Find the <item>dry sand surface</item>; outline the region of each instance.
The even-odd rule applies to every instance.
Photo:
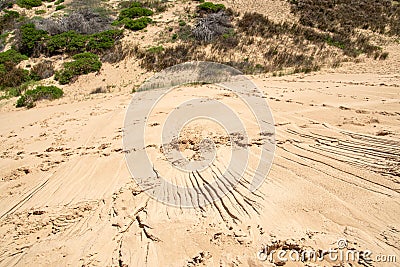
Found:
[[[398,255],[400,243],[399,203],[400,85],[398,73],[361,65],[362,71],[352,70],[353,66],[345,67],[334,72],[287,76],[277,78],[251,77],[265,94],[275,120],[277,147],[271,171],[264,183],[254,194],[241,194],[236,190],[220,201],[201,209],[185,209],[164,205],[150,198],[132,179],[125,162],[122,141],[124,116],[132,95],[121,89],[108,93],[89,95],[77,100],[72,88],[66,88],[67,95],[61,100],[40,103],[32,110],[16,110],[6,103],[0,115],[1,134],[0,233],[1,243],[0,266],[64,266],[269,266],[267,262],[257,261],[256,253],[263,244],[275,244],[275,248],[328,249],[340,238],[348,239],[348,247],[360,250],[368,249],[377,254]],[[230,102],[236,96],[219,91],[211,86],[197,86],[176,90],[170,93],[178,99],[194,95]],[[222,138],[223,134],[217,126],[199,123],[185,130],[183,136],[190,140],[196,140],[205,127],[206,133]],[[160,146],[157,126],[150,129],[146,138],[151,153],[157,153]],[[80,78],[74,86],[78,92],[95,86],[90,84],[97,78],[91,75]],[[171,101],[161,103],[152,119],[162,124],[163,112],[171,112]],[[306,266],[340,266],[326,261],[321,263],[310,263]],[[114,80],[129,79],[116,70]],[[288,263],[284,266],[305,266],[306,263]],[[174,175],[166,166],[164,170],[169,177]],[[250,147],[257,149],[258,142],[252,142]],[[381,263],[372,262],[373,266],[386,266]],[[222,150],[227,143],[220,142],[219,146]],[[188,145],[182,150],[194,149]]]

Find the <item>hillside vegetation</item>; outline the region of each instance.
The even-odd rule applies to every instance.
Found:
[[[323,67],[336,67],[347,61],[356,61],[368,57],[377,60],[385,60],[389,55],[378,40],[398,39],[400,34],[400,5],[398,1],[384,0],[380,1],[362,0],[353,1],[337,0],[318,1],[314,0],[289,0],[292,14],[297,20],[276,21],[260,13],[251,13],[219,3],[196,1],[171,2],[154,0],[117,2],[93,0],[83,3],[78,0],[74,0],[67,4],[60,0],[5,0],[0,3],[0,63],[2,99],[22,95],[26,90],[40,85],[44,81],[63,85],[73,83],[78,76],[99,71],[103,62],[115,64],[127,58],[136,58],[142,68],[148,71],[157,71],[183,62],[196,60],[220,62],[235,67],[248,74],[261,73],[271,73],[276,76],[291,73],[316,71]],[[40,58],[41,62],[23,67],[20,62],[28,61],[33,58]],[[57,65],[57,56],[61,56],[68,61]],[[149,27],[156,30],[157,35],[149,31]],[[141,33],[132,35],[132,31]],[[170,18],[164,20],[164,15]]]

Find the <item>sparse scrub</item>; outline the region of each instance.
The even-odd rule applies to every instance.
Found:
[[[16,107],[25,107],[30,108],[34,107],[35,103],[36,102],[40,100],[46,99],[51,100],[61,98],[63,95],[63,91],[59,88],[55,86],[38,86],[34,89],[25,91],[25,93],[17,100]]]
[[[57,71],[55,75],[55,79],[61,83],[59,84],[67,84],[74,80],[77,76],[93,72],[100,71],[102,64],[100,61],[98,56],[92,53],[83,53],[73,56],[74,61],[70,62],[64,63],[63,70]]]
[[[212,13],[204,17],[199,19],[193,30],[193,36],[198,40],[207,42],[211,41],[217,37],[222,35],[227,34],[233,30],[229,17],[223,12],[217,13]]]
[[[35,15],[41,15],[46,13],[46,10],[36,10],[35,13]]]
[[[49,78],[49,77],[53,76],[55,72],[53,63],[50,61],[44,60],[46,61],[41,62],[34,66],[32,68],[30,72],[30,76],[32,80],[36,80],[36,81]]]
[[[399,18],[400,6],[397,4],[392,4],[392,0],[382,0],[378,1],[358,0],[353,1],[339,0],[328,0],[324,1],[314,0],[300,0],[296,1],[290,1],[293,13],[300,17],[300,23],[305,26],[315,27],[324,31],[328,31],[333,33],[348,34],[352,32],[357,28],[371,30],[380,33],[387,33],[387,25],[389,30],[394,27]]]
[[[161,13],[166,11],[167,9],[168,2],[163,0],[145,0],[147,1],[143,1],[143,7],[150,8],[154,10],[158,13]]]
[[[4,14],[1,16],[0,17],[0,34],[3,35],[8,33],[8,32],[13,30],[18,27],[18,20],[20,19],[20,15],[18,12],[10,10],[3,10]]]
[[[70,31],[74,31],[81,34],[92,34],[102,32],[106,30],[110,29],[110,24],[112,21],[111,17],[101,15],[87,8],[72,12],[69,16],[63,17],[58,20],[50,19],[36,20],[35,24],[38,30],[39,29],[47,31],[50,35],[54,35]]]
[[[15,0],[4,0],[0,1],[0,11],[4,10],[6,8],[12,8],[15,2]]]
[[[29,75],[29,71],[26,70],[21,68],[16,67],[15,63],[11,62],[5,62],[4,64],[0,64],[0,89],[4,90],[10,88],[19,86],[25,82],[29,81],[30,79]]]
[[[22,61],[28,59],[28,57],[23,55],[12,49],[0,53],[0,90],[10,90],[11,88],[19,86],[24,83],[30,80],[29,71],[16,66]]]

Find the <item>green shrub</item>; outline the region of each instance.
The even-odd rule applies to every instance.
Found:
[[[28,90],[17,100],[16,107],[23,107],[32,108],[35,104],[36,101],[44,99],[48,99],[51,100],[61,98],[63,95],[63,91],[59,88],[55,86],[37,86],[36,88],[32,90]]]
[[[53,4],[58,5],[64,2],[64,0],[58,0]]]
[[[42,0],[17,0],[17,5],[19,5],[19,6],[24,8],[31,9],[33,7],[37,7],[42,5]]]
[[[80,75],[98,71],[101,69],[102,64],[100,61],[98,56],[92,53],[86,52],[88,53],[83,53],[73,56],[74,61],[70,62],[64,63],[64,69],[55,73],[55,79],[61,83],[59,84],[67,84],[71,82],[75,78]]]
[[[47,40],[46,45],[47,54],[51,55],[65,53],[63,52],[76,53],[82,52],[85,50],[86,44],[88,37],[77,33],[73,31],[70,31],[52,36]]]
[[[125,18],[131,18],[129,19],[137,18],[145,16],[150,16],[154,14],[155,13],[151,10],[146,8],[138,7],[131,7],[129,8],[128,8],[121,10],[119,17],[119,20],[121,20]]]
[[[107,30],[103,32],[86,35],[78,33],[74,31],[70,31],[51,36],[45,31],[36,29],[34,25],[30,23],[22,26],[20,30],[20,40],[17,42],[18,50],[22,53],[29,56],[36,55],[40,52],[50,56],[58,54],[67,53],[72,54],[81,53],[89,51],[94,52],[98,52],[102,50],[111,48],[115,43],[123,34],[123,30]]]
[[[124,25],[126,29],[134,30],[135,31],[140,30],[146,28],[148,24],[152,22],[152,20],[147,16],[151,16],[155,13],[151,10],[146,8],[144,8],[142,4],[138,2],[132,2],[129,7],[121,10],[118,20],[113,23],[114,26]]]
[[[98,51],[106,49],[108,49],[114,46],[116,40],[120,38],[122,36],[123,32],[122,30],[109,30],[102,32],[93,34],[89,36],[87,45],[86,46],[86,50],[94,52],[94,51]]]
[[[66,8],[66,6],[64,5],[60,5],[56,6],[56,10],[55,8],[56,11]]]
[[[18,44],[20,52],[28,56],[32,56],[34,53],[37,46],[49,37],[47,32],[43,30],[38,30],[36,29],[34,24],[32,23],[27,23],[29,24],[22,25],[20,29],[20,33],[21,37],[20,43]]]
[[[0,53],[0,64],[3,64],[7,62],[11,62],[15,64],[17,64],[24,60],[26,60],[29,58],[26,56],[21,54],[13,49],[11,49]]]
[[[17,11],[9,10],[4,10],[4,14],[3,17],[6,18],[19,18],[20,16],[20,15]]]
[[[225,6],[222,4],[215,4],[211,2],[205,2],[197,6],[198,10],[207,12],[208,13],[215,13],[222,10],[225,10]]]
[[[142,18],[131,20],[133,19],[125,19],[122,21],[125,25],[125,28],[128,29],[136,31],[141,30],[147,27],[150,22],[151,24],[152,20],[150,18],[146,17],[142,17]]]

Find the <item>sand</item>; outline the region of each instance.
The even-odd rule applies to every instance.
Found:
[[[337,71],[269,78],[260,76],[250,77],[265,94],[275,120],[277,145],[274,162],[268,176],[258,191],[250,195],[251,201],[244,201],[244,197],[236,193],[202,209],[187,209],[165,205],[149,197],[131,177],[126,164],[122,147],[123,118],[132,96],[129,90],[90,95],[88,88],[85,99],[76,99],[69,87],[65,98],[51,102],[42,101],[33,110],[16,109],[6,105],[0,115],[2,160],[0,167],[2,180],[0,186],[0,225],[1,241],[0,266],[46,265],[119,266],[264,266],[268,263],[258,261],[256,254],[263,244],[291,242],[303,248],[327,249],[341,238],[348,240],[349,247],[360,250],[368,249],[377,254],[399,255],[399,184],[399,79],[396,73],[352,72],[345,67]],[[185,95],[198,95],[199,90],[205,95],[229,102],[234,96],[220,92],[211,86],[185,88]],[[149,143],[159,146],[156,129],[145,136]],[[90,86],[92,79],[82,77],[76,84]],[[171,101],[159,107],[157,111],[172,109]],[[287,263],[286,266],[304,266],[304,263]],[[198,131],[186,131],[188,139]],[[320,266],[333,264],[324,261]]]

